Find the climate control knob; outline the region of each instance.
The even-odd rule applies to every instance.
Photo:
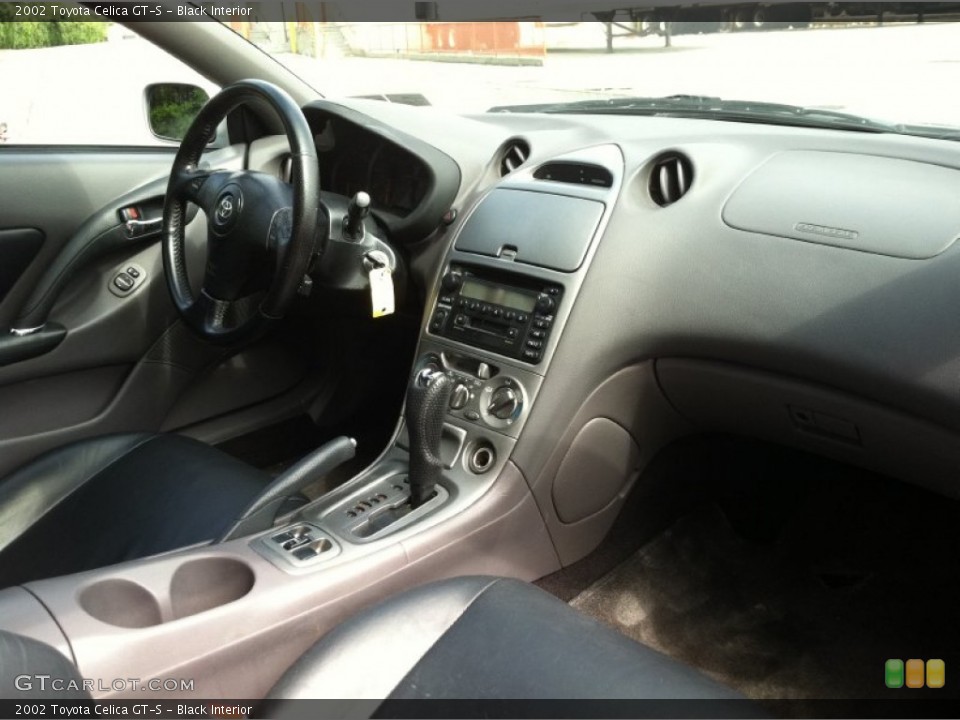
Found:
[[[464,383],[459,383],[452,392],[449,403],[449,407],[454,410],[462,409],[468,403],[470,395],[469,389]]]
[[[494,417],[501,420],[507,420],[512,418],[517,412],[520,406],[520,396],[518,392],[512,388],[507,386],[502,386],[493,391],[490,397],[487,408],[487,412]]]

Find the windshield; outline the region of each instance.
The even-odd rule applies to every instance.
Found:
[[[371,96],[414,104],[428,104],[460,113],[478,113],[496,109],[551,103],[551,108],[519,108],[531,111],[564,112],[563,103],[638,97],[649,99],[680,95],[739,101],[760,101],[863,116],[896,126],[960,126],[960,36],[957,7],[943,5],[920,16],[901,3],[846,5],[841,16],[832,4],[792,4],[775,15],[776,8],[742,4],[699,6],[700,20],[664,21],[662,12],[619,11],[610,22],[590,21],[442,22],[443,4],[430,3],[441,17],[433,22],[369,22],[233,23],[236,29],[327,96]],[[877,6],[888,6],[882,19],[874,13]]]
[[[658,115],[808,126],[854,131],[907,133],[954,139],[960,134],[960,3],[703,3],[662,6],[628,3],[629,9],[613,9],[607,0],[541,0],[482,3],[473,0],[401,1],[387,5],[357,2],[248,2],[176,4],[224,24],[298,75],[325,97],[369,97],[392,102],[429,106],[460,114],[511,112]],[[163,145],[171,140],[146,124],[144,91],[154,83],[194,84],[211,96],[219,87],[137,35],[137,20],[127,27],[78,4],[0,3],[0,144]],[[372,21],[392,13],[420,21]],[[481,11],[498,21],[466,21]],[[186,14],[176,22],[199,22]]]

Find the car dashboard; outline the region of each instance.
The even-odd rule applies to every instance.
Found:
[[[447,343],[452,335],[436,326],[436,311],[457,312],[443,304],[441,278],[455,265],[486,267],[556,284],[566,291],[558,321],[539,362],[518,364],[543,379],[537,408],[526,421],[535,430],[522,433],[513,457],[535,474],[544,467],[546,452],[591,393],[623,368],[650,361],[660,397],[697,428],[757,436],[872,467],[956,496],[952,434],[960,428],[956,378],[960,372],[960,343],[954,330],[958,264],[960,149],[950,141],[900,135],[678,118],[498,113],[460,117],[437,111],[363,100],[314,103],[314,107],[370,118],[366,131],[388,128],[380,141],[362,140],[360,156],[379,143],[423,143],[454,160],[461,174],[452,227],[439,223],[441,204],[431,209],[434,232],[417,246],[430,261],[416,270],[429,291],[421,341]],[[420,161],[384,162],[375,171],[393,173],[389,182],[369,175],[370,188],[398,186],[437,160],[420,156]],[[570,252],[569,232],[580,232],[582,244],[570,262],[550,262]],[[501,202],[512,189],[514,202]]]

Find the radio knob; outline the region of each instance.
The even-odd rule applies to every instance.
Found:
[[[441,280],[441,284],[444,290],[448,292],[459,290],[463,283],[463,276],[461,272],[455,271],[451,271],[444,275]]]
[[[556,306],[555,300],[550,295],[542,294],[538,296],[536,303],[536,309],[542,313],[548,313],[554,310]]]
[[[449,403],[449,407],[454,410],[459,410],[466,406],[469,399],[469,388],[460,382],[453,390]]]
[[[487,409],[490,415],[501,420],[511,419],[520,407],[520,398],[517,392],[512,388],[505,386],[501,386],[492,393]]]

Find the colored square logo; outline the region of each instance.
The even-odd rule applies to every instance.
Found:
[[[926,666],[926,685],[930,688],[942,688],[945,684],[945,664],[943,660],[939,659],[932,659],[927,661]]]
[[[925,664],[923,660],[919,659],[910,659],[906,661],[905,670],[905,683],[908,688],[923,688],[925,680]]]
[[[898,659],[888,659],[885,663],[885,683],[887,688],[901,688],[904,683],[904,664],[902,660]]]

